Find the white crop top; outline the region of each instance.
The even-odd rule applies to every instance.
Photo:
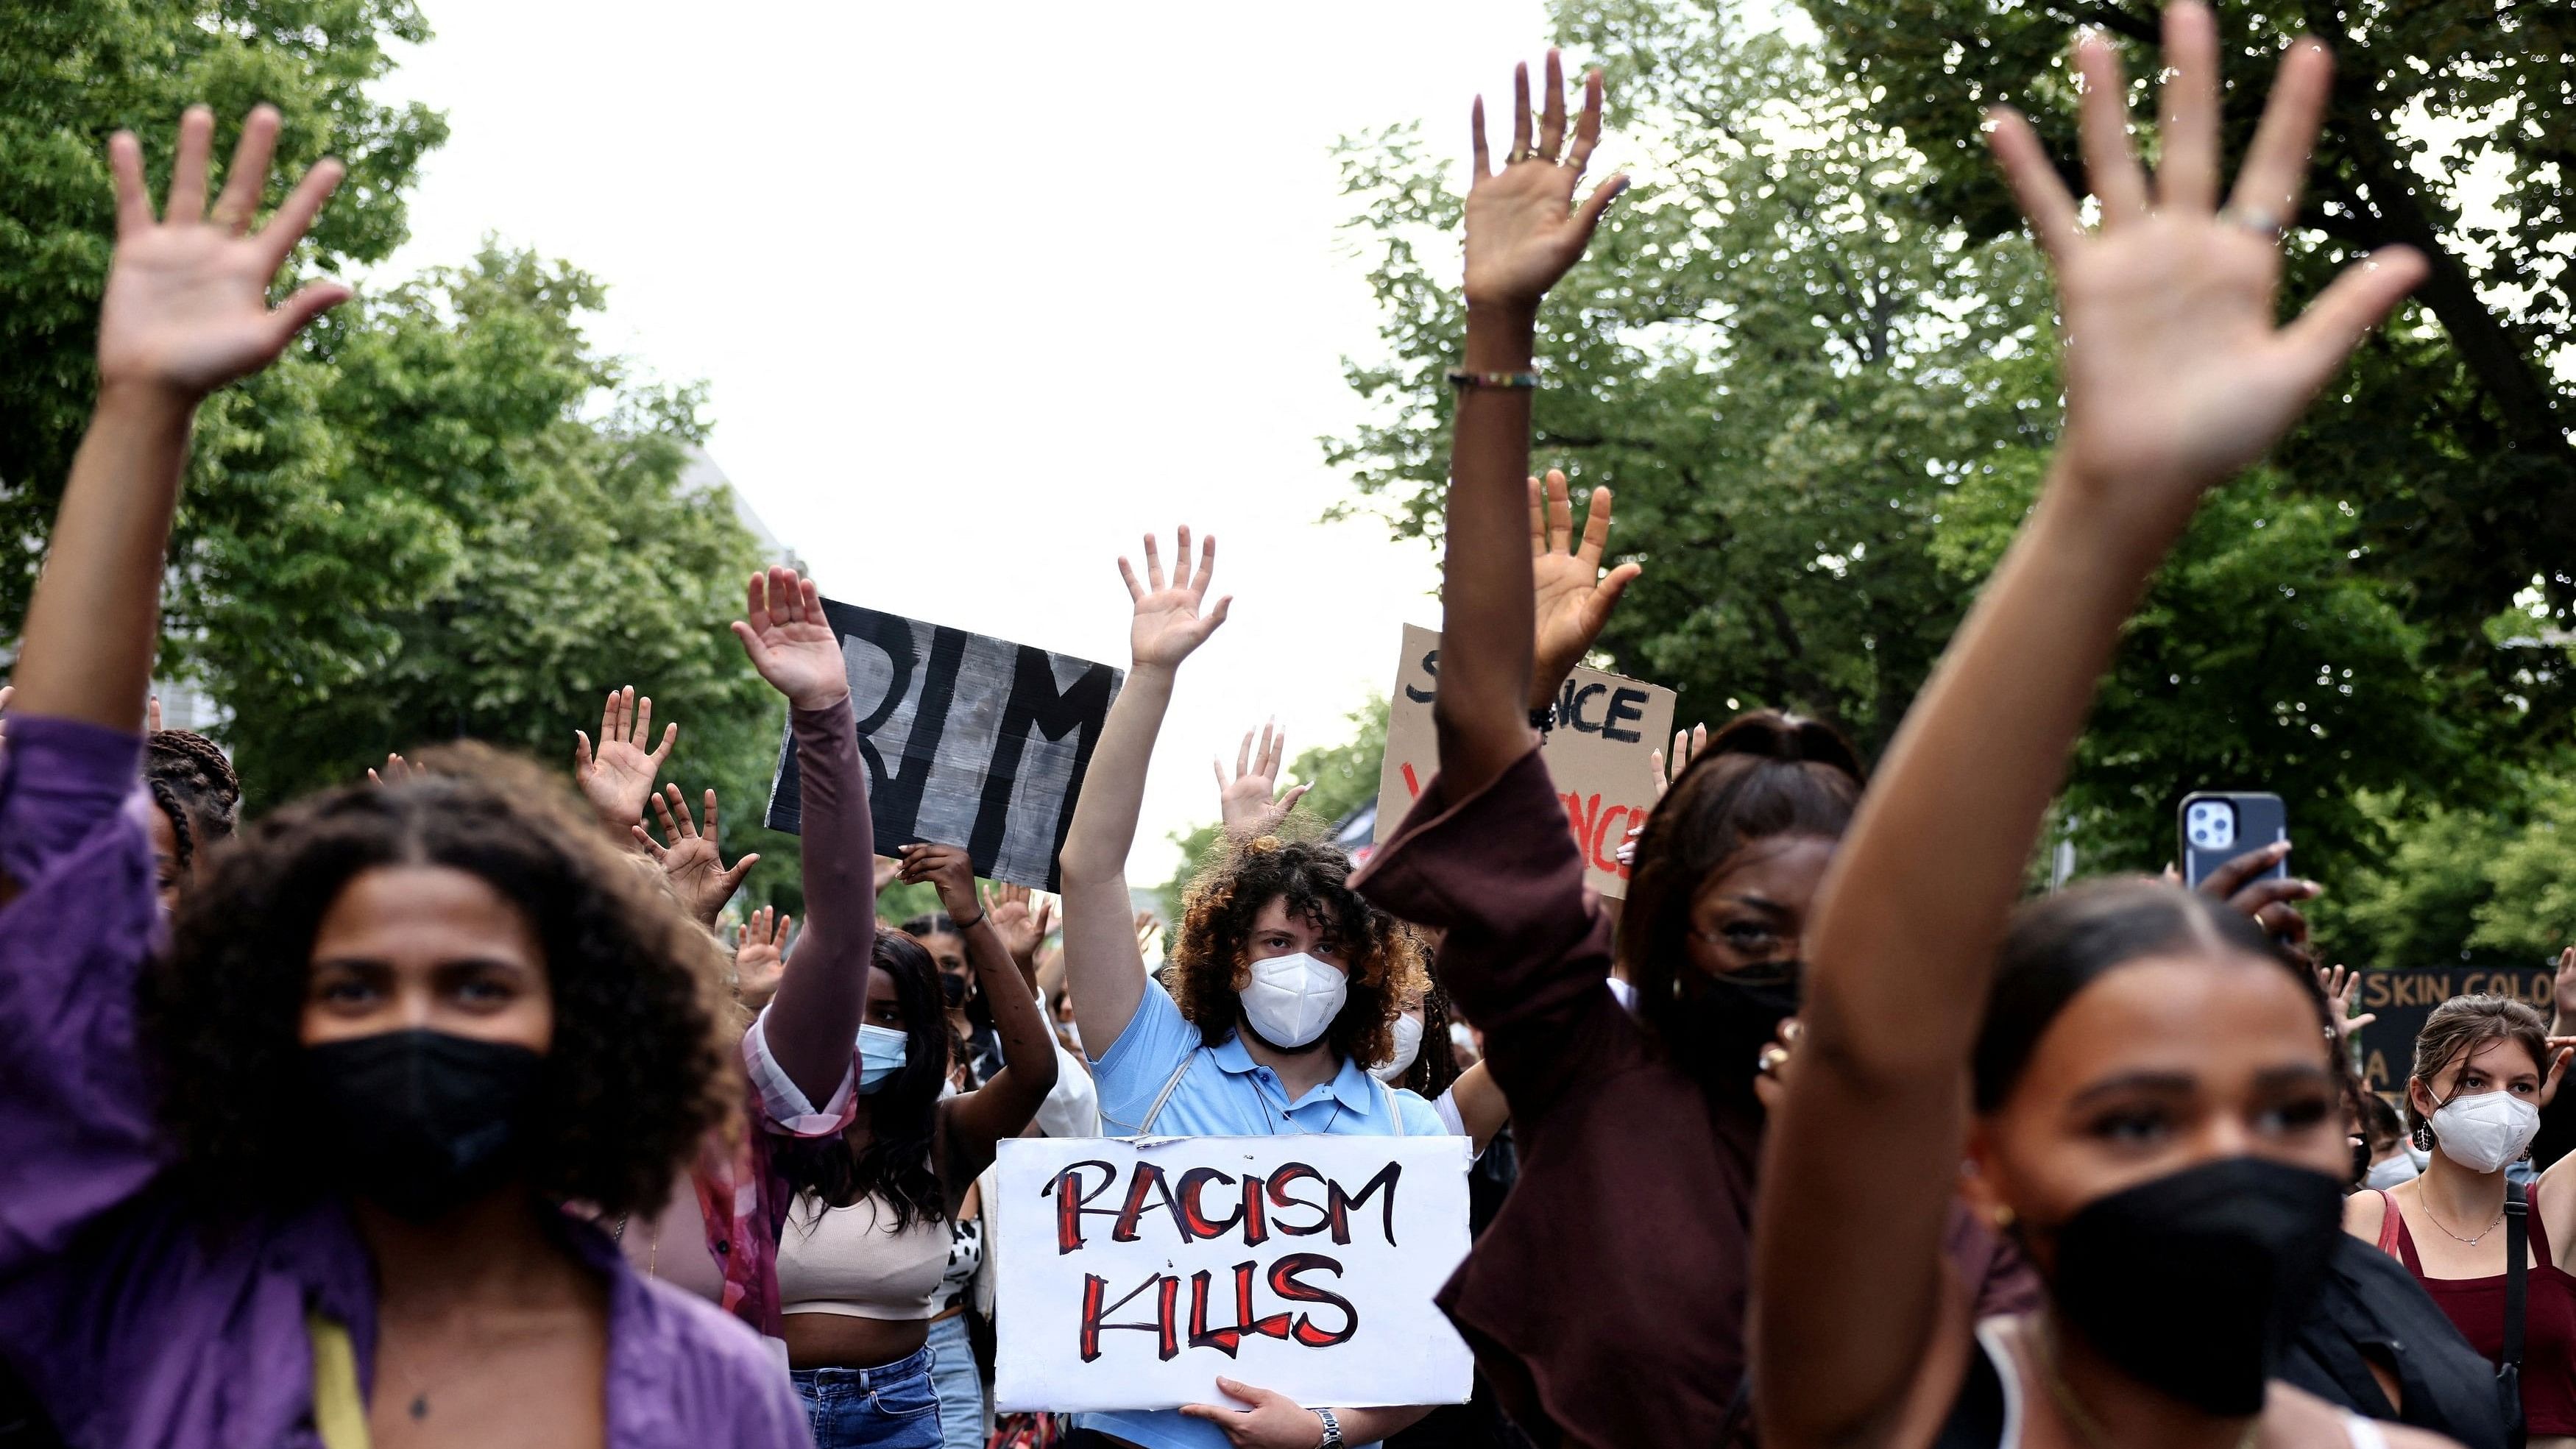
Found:
[[[811,1216],[817,1200],[801,1195],[788,1215],[779,1246],[776,1268],[782,1314],[823,1313],[882,1320],[926,1320],[935,1316],[952,1243],[952,1227],[945,1219],[916,1218],[908,1229],[894,1233],[878,1227],[883,1198],[871,1196],[847,1208],[825,1209],[818,1219]],[[887,1208],[882,1215],[890,1223],[894,1214]]]

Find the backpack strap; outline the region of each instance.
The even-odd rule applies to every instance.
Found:
[[[1197,1049],[1193,1049],[1173,1073],[1155,1099],[1137,1130],[1137,1137],[1150,1136],[1161,1112],[1194,1063],[1199,1053]]]
[[[2520,1387],[2520,1368],[2525,1348],[2528,1223],[2528,1202],[2523,1184],[2507,1181],[2504,1210],[2507,1233],[2507,1267],[2502,1349],[2497,1378],[2499,1400],[2504,1412],[2508,1445],[2518,1449],[2526,1442],[2528,1429]]]
[[[1371,1080],[1377,1085],[1384,1099],[1392,1124],[1391,1135],[1400,1138],[1406,1136],[1406,1128],[1399,1101],[1390,1085],[1372,1076]]]
[[[2402,1259],[2399,1237],[2402,1227],[2402,1214],[2392,1193],[2384,1189],[2374,1189],[2383,1202],[2383,1220],[2379,1230],[2377,1245],[2380,1251],[2392,1258]]]

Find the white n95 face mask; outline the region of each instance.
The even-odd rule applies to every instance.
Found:
[[[1323,1035],[1347,999],[1347,980],[1341,969],[1303,952],[1252,962],[1250,983],[1238,994],[1251,1027],[1266,1042],[1284,1049],[1303,1048]]]
[[[1424,1024],[1418,1016],[1407,1013],[1398,1015],[1393,1025],[1394,1054],[1390,1060],[1371,1069],[1373,1075],[1383,1082],[1393,1083],[1402,1077],[1416,1061],[1424,1036]]]
[[[2432,1115],[2431,1122],[2440,1150],[2458,1164],[2480,1174],[2495,1172],[2522,1156],[2540,1126],[2538,1108],[2505,1089],[2452,1098]]]

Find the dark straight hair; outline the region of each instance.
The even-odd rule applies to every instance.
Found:
[[[1989,1114],[2001,1105],[2026,1070],[2042,1035],[2082,990],[2120,966],[2159,955],[2216,948],[2287,972],[2315,1008],[2321,1048],[2331,1029],[2325,999],[2310,968],[2269,937],[2251,918],[2207,897],[2159,880],[2140,877],[2099,880],[2079,885],[2021,906],[2010,921],[1971,1061],[1974,1110]]]

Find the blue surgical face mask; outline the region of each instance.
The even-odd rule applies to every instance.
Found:
[[[906,1032],[863,1023],[858,1035],[859,1069],[856,1090],[861,1095],[872,1094],[907,1063],[909,1037]]]

